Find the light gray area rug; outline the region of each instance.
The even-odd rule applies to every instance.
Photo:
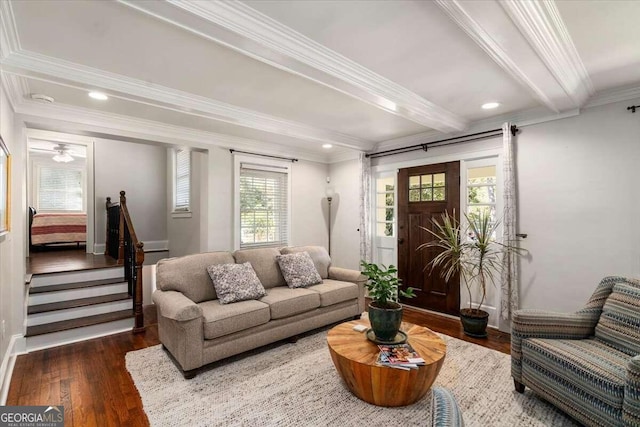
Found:
[[[126,353],[126,365],[142,398],[144,409],[152,426],[387,426],[391,425],[412,426],[430,426],[430,393],[415,404],[400,408],[382,408],[363,402],[351,394],[341,381],[333,365],[326,343],[326,330],[300,339],[296,344],[280,344],[227,360],[210,369],[200,373],[193,380],[185,380],[160,345],[132,352]],[[534,396],[528,389],[524,396],[515,392],[510,374],[510,356],[480,346],[442,335],[447,343],[447,354],[444,365],[435,384],[450,388],[457,399],[462,410],[466,426],[573,426],[577,425],[554,407]]]

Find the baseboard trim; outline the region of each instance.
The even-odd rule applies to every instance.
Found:
[[[10,384],[17,354],[16,348],[17,349],[19,340],[23,338],[21,335],[13,335],[10,339],[9,344],[2,360],[2,364],[0,366],[0,378],[1,382],[0,393],[0,405],[2,406],[6,405]]]

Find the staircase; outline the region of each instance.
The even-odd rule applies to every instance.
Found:
[[[142,310],[142,265],[144,261],[143,244],[137,239],[126,204],[125,191],[120,194],[120,203],[111,203],[111,199],[107,197],[107,231],[106,252],[99,269],[90,265],[73,265],[61,268],[63,271],[34,273],[28,285],[26,328],[26,340],[27,352],[89,339],[120,332],[131,331],[138,333],[144,331],[144,320]]]
[[[106,268],[34,275],[29,286],[26,335],[28,351],[84,340],[119,332],[130,331],[134,325],[134,314],[132,308],[132,297],[128,292],[128,285],[123,276],[123,266]]]

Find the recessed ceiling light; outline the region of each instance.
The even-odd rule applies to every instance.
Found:
[[[328,149],[332,148],[332,144],[330,144],[326,143],[328,144],[324,144],[323,143],[322,148],[327,149]]]
[[[108,98],[109,97],[105,94],[100,92],[93,91],[88,93],[89,97],[90,97],[97,100],[107,100]]]
[[[497,102],[489,102],[484,104],[480,107],[483,109],[493,109],[497,108],[500,104]]]

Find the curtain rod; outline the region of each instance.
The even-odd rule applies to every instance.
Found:
[[[640,105],[634,105],[627,107],[627,110],[629,110],[633,113],[637,112],[636,111],[636,109],[640,109]]]
[[[258,153],[255,153],[237,150],[233,149],[229,149],[230,153],[233,154],[234,152],[239,153],[252,155],[265,157],[278,159],[291,161],[292,162],[296,162],[299,160],[296,158],[292,158],[276,156]]]
[[[405,153],[420,150],[427,151],[429,146],[444,146],[473,141],[494,136],[502,135],[502,128],[496,129],[459,136],[425,143],[394,149],[384,151],[375,153],[367,154],[364,156],[371,158],[376,158]],[[513,136],[519,131],[516,125],[511,125],[510,130]]]

